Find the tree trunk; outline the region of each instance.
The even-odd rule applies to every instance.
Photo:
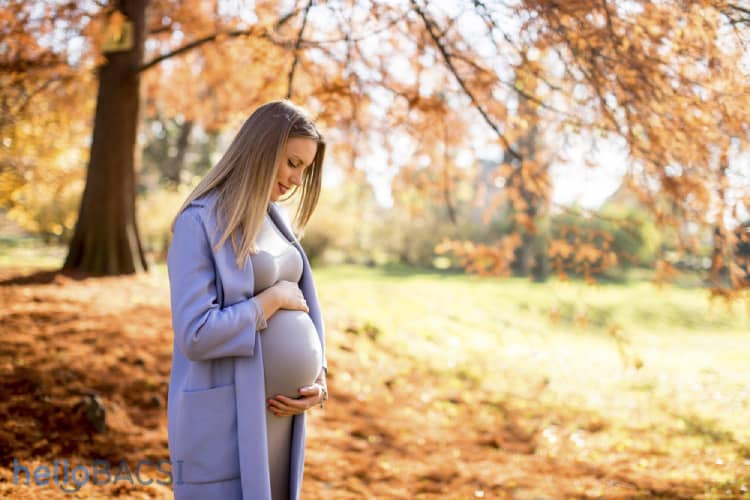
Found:
[[[549,276],[550,270],[550,265],[548,251],[549,232],[547,227],[542,229],[542,233],[538,236],[540,247],[535,257],[535,265],[532,271],[534,281],[539,282],[546,282]],[[545,209],[545,213],[549,213],[548,210]]]
[[[729,270],[728,251],[731,250],[726,244],[725,228],[722,220],[723,212],[719,210],[713,230],[713,245],[709,278],[713,282],[714,286],[724,287],[729,285]],[[718,185],[717,196],[721,204],[725,201],[726,172],[728,165],[723,160],[718,173]]]
[[[179,135],[176,144],[176,154],[165,163],[166,167],[163,175],[163,179],[166,183],[176,187],[180,185],[184,168],[185,158],[189,144],[189,140],[193,125],[192,120],[186,120],[179,128]]]
[[[143,58],[146,0],[122,0],[117,3],[120,10],[132,24],[132,48],[123,51],[108,53],[99,73],[99,85],[87,177],[77,222],[63,269],[79,271],[95,275],[109,275],[130,274],[148,269],[136,223],[134,158],[138,117],[140,76],[138,70]]]
[[[521,233],[521,244],[517,251],[516,273],[522,276],[527,277],[531,276],[534,257],[534,245],[536,238],[535,233],[531,232],[529,228],[521,227],[519,229]],[[524,211],[527,218],[535,223],[537,222],[537,197],[534,196],[521,184],[521,195],[527,203],[527,207]]]

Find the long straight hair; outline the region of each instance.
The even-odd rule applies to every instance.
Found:
[[[214,248],[216,252],[230,237],[238,268],[242,269],[249,255],[257,253],[255,239],[261,228],[278,172],[278,166],[288,140],[296,137],[309,138],[316,141],[317,147],[312,165],[304,171],[301,186],[301,197],[292,226],[295,237],[299,240],[304,236],[304,230],[318,202],[322,181],[322,165],[325,153],[325,141],[313,122],[301,108],[286,100],[275,100],[264,104],[255,110],[245,122],[218,163],[212,167],[188,196],[172,222],[172,232],[178,216],[196,199],[213,191],[217,192],[216,216],[223,233]]]

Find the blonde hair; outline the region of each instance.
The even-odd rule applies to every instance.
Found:
[[[278,165],[288,139],[298,137],[314,139],[318,145],[312,165],[304,171],[301,187],[301,197],[292,227],[295,236],[299,241],[304,235],[304,229],[317,204],[322,184],[322,166],[326,145],[322,136],[312,121],[302,109],[287,100],[276,100],[264,104],[255,110],[245,122],[218,163],[210,169],[206,175],[188,196],[171,224],[172,232],[178,216],[196,199],[212,191],[216,192],[216,211],[217,223],[225,229],[214,249],[218,250],[230,236],[238,268],[242,269],[247,258],[257,252],[255,239],[262,225],[278,172]],[[296,192],[296,187],[290,196]]]

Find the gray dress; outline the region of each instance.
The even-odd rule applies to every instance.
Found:
[[[259,323],[266,322],[266,328],[261,330],[261,339],[266,391],[266,399],[282,394],[293,398],[300,397],[298,389],[314,382],[322,368],[322,350],[315,326],[307,312],[300,310],[279,309],[268,319],[260,318]],[[257,254],[251,255],[254,277],[254,291],[256,295],[281,280],[297,283],[301,277],[303,266],[301,255],[279,230],[267,213],[256,240]],[[266,420],[272,495],[274,500],[289,498],[289,473],[292,425],[292,417],[278,417],[266,409]]]

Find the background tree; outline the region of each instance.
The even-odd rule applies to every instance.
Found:
[[[134,153],[140,104],[140,73],[138,69],[142,62],[144,49],[146,0],[120,0],[107,17],[107,27],[112,36],[105,41],[118,40],[118,46],[104,49],[106,62],[97,69],[99,85],[87,177],[79,214],[63,268],[88,272],[94,274],[114,274],[129,273],[147,269],[147,264],[138,233],[135,208],[135,186]]]

